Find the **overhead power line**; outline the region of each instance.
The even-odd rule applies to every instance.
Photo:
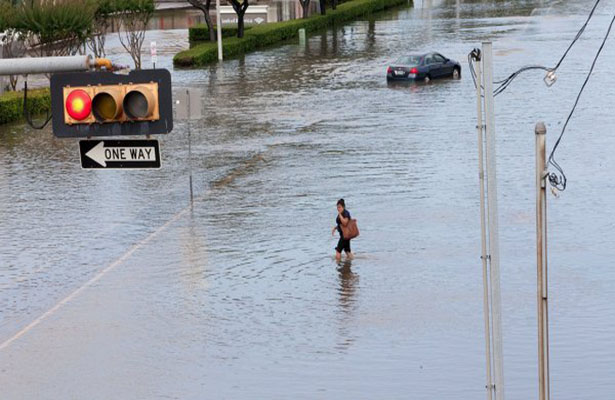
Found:
[[[550,184],[555,188],[561,191],[566,189],[567,180],[562,168],[555,159],[555,153],[562,139],[568,124],[578,104],[582,94],[590,78],[597,61],[609,36],[614,23],[615,23],[615,15],[614,15],[609,25],[608,29],[594,58],[589,71],[581,88],[577,96],[573,106],[564,124],[561,132],[549,156],[548,163],[554,167],[557,171],[557,173],[549,173],[548,176]]]
[[[523,67],[513,73],[503,80],[494,82],[494,84],[499,85],[494,91],[494,97],[505,91],[514,79],[522,73],[531,70],[543,70],[548,72],[553,78],[556,70],[559,68],[569,52],[584,32],[593,16],[595,11],[601,0],[596,0],[586,20],[579,30],[557,63],[554,67],[548,67],[540,65],[532,65]]]

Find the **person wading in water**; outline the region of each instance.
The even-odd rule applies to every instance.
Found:
[[[352,259],[353,257],[350,246],[350,240],[343,237],[343,233],[341,227],[347,225],[351,218],[349,211],[345,207],[345,203],[344,199],[337,200],[337,207],[338,215],[336,219],[336,226],[332,230],[332,235],[335,235],[335,231],[337,230],[340,236],[336,249],[336,253],[335,257],[338,262],[341,260],[341,254],[343,249],[349,259]]]

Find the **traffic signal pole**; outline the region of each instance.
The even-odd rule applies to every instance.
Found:
[[[51,57],[29,58],[20,58],[0,59],[0,76],[5,75],[45,74],[63,72],[88,71],[92,69],[97,69],[104,68],[110,71],[121,69],[125,69],[126,67],[114,64],[110,60],[103,58],[94,58],[87,55],[85,56]]]

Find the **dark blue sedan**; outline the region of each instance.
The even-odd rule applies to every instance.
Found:
[[[387,68],[387,81],[396,81],[400,80],[407,81],[421,81],[428,82],[434,79],[449,77],[457,79],[461,78],[461,65],[457,62],[447,58],[438,53],[429,53],[421,55],[410,55],[401,57]]]

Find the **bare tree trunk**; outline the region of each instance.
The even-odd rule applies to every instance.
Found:
[[[335,10],[336,10],[337,4],[337,0],[332,0],[332,9]]]
[[[309,10],[309,6],[310,0],[299,0],[300,4],[302,7],[302,13],[303,11],[302,18],[306,19],[307,17],[308,19]]]
[[[118,34],[120,41],[122,45],[130,55],[133,60],[135,65],[135,69],[139,70],[142,66],[141,55],[141,51],[145,36],[147,25],[154,12],[150,10],[140,11],[142,10],[127,10],[120,15],[121,21],[121,25]]]
[[[238,19],[238,29],[237,38],[243,38],[244,34],[244,16],[249,6],[249,0],[243,0],[240,4],[239,0],[230,0],[233,8],[237,15]]]
[[[209,36],[209,40],[212,42],[216,41],[216,37],[215,32],[209,11],[210,9],[211,0],[206,0],[204,4],[199,0],[187,0],[192,6],[202,11],[204,15],[204,17],[208,30]],[[218,12],[218,10],[215,11]]]
[[[326,0],[319,0],[320,11],[321,15],[326,15]]]

